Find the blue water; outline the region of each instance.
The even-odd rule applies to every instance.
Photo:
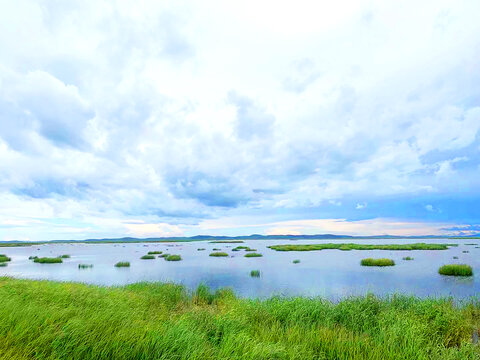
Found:
[[[80,282],[102,285],[121,285],[143,281],[156,281],[182,283],[192,290],[202,282],[213,288],[230,287],[241,297],[266,297],[274,295],[287,295],[322,296],[335,300],[351,295],[404,293],[420,296],[453,296],[459,298],[466,298],[480,294],[480,284],[478,278],[480,274],[480,249],[463,244],[477,242],[470,240],[429,239],[427,243],[459,243],[458,247],[437,251],[350,251],[328,250],[304,252],[277,252],[266,247],[275,244],[301,244],[331,242],[353,242],[365,244],[388,244],[421,242],[417,240],[404,239],[388,240],[377,239],[373,240],[300,240],[296,241],[282,240],[248,240],[243,244],[216,244],[207,242],[131,244],[53,244],[12,248],[0,248],[0,252],[12,258],[7,267],[0,267],[0,275],[22,278]],[[438,275],[438,269],[442,264],[465,263],[472,266],[475,276],[466,278],[457,278]],[[360,266],[360,260],[367,257],[386,257],[394,260],[397,266],[380,268]],[[155,250],[181,255],[184,260],[177,262],[168,262],[161,258],[153,260],[140,260],[140,256]],[[38,264],[28,260],[28,256],[58,256],[64,254],[72,255],[70,259],[64,259],[64,264]],[[244,258],[245,251],[232,252],[231,249],[239,245],[248,246],[256,249],[264,256],[259,258]],[[208,256],[214,247],[231,254],[228,258],[217,258]],[[131,268],[117,268],[113,265],[119,261],[130,261]],[[261,270],[261,278],[250,278],[250,270]],[[77,268],[80,263],[95,265],[92,269],[81,270]],[[406,256],[414,257],[413,261],[401,260]],[[301,259],[299,264],[292,264],[293,259]],[[205,247],[205,252],[196,250]],[[458,256],[458,261],[452,258]]]

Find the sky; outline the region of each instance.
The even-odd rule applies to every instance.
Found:
[[[474,234],[480,232],[480,8],[479,0],[331,1],[222,1],[0,0],[0,240],[37,240],[166,236],[276,234],[423,235]]]

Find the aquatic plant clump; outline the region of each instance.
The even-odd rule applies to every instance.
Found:
[[[353,250],[424,250],[447,250],[449,246],[453,246],[456,244],[429,244],[425,243],[403,244],[387,244],[383,245],[369,244],[339,243],[326,243],[324,244],[315,244],[293,245],[276,245],[268,246],[268,248],[278,251],[313,251],[335,249],[344,251]]]
[[[45,264],[52,264],[59,263],[63,263],[63,262],[62,258],[58,257],[54,258],[44,257],[38,257],[34,259],[35,264],[36,263]]]
[[[222,249],[218,248],[214,248],[211,250],[215,251],[219,251]]]
[[[473,275],[473,271],[471,267],[471,266],[464,264],[450,264],[448,265],[443,265],[443,266],[439,268],[438,272],[442,275],[453,276],[471,276]]]
[[[150,251],[149,250],[148,255],[158,255],[164,253],[161,251]]]
[[[259,253],[248,253],[243,256],[249,258],[252,257],[262,257],[263,255]]]
[[[11,258],[3,254],[0,254],[0,263],[3,263],[11,261]]]
[[[396,264],[395,263],[392,259],[382,258],[376,258],[378,259],[371,258],[361,259],[361,265],[364,266],[375,266],[382,267],[389,266],[393,266]]]
[[[164,258],[167,261],[178,261],[182,260],[181,256],[179,255],[168,255],[168,256]]]
[[[293,259],[293,264],[297,264],[301,262],[299,259],[295,259],[294,261]]]
[[[118,267],[130,267],[130,262],[122,261],[123,262],[118,262],[113,266]]]
[[[229,256],[228,253],[224,252],[213,252],[209,254],[209,256],[214,257],[227,257]]]
[[[8,264],[8,262],[0,262],[0,267],[6,267]]]
[[[84,269],[93,268],[93,265],[91,264],[79,264],[78,267],[80,269]]]
[[[253,277],[260,277],[260,271],[258,270],[253,270],[250,272],[250,276]]]
[[[206,286],[190,294],[184,286],[168,283],[140,283],[116,287],[108,287],[46,281],[22,280],[2,277],[0,281],[0,316],[3,320],[0,329],[1,357],[5,359],[80,359],[84,360],[109,359],[189,359],[208,360],[283,359],[391,360],[446,359],[474,360],[479,358],[480,348],[471,341],[473,329],[478,328],[479,301],[471,300],[457,303],[448,298],[431,298],[427,299],[398,295],[381,298],[375,296],[351,297],[335,302],[316,297],[278,297],[256,300],[239,298],[229,289],[211,290]]]
[[[198,248],[197,251],[203,251],[207,249],[204,248]]]
[[[410,260],[414,260],[414,258],[409,256],[405,257],[403,257],[403,260],[410,261]]]
[[[70,255],[67,254],[59,256],[59,258],[66,259],[72,257]]]
[[[139,259],[146,260],[151,260],[156,258],[155,255],[144,255]]]
[[[242,240],[218,240],[214,241],[210,241],[210,243],[244,243],[244,241]]]

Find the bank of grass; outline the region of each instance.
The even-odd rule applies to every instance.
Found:
[[[382,258],[376,258],[378,259],[371,258],[361,259],[361,265],[364,266],[375,266],[382,267],[389,266],[393,266],[396,264],[395,263],[392,259]]]
[[[344,251],[353,250],[447,250],[451,246],[456,246],[456,244],[430,244],[424,243],[402,244],[387,244],[383,245],[371,244],[338,243],[337,243],[326,243],[322,244],[314,244],[292,245],[276,245],[268,246],[268,248],[278,251],[313,251],[335,249]]]
[[[248,253],[243,256],[249,258],[252,257],[262,257],[263,255],[259,253]]]
[[[139,259],[146,260],[152,260],[156,258],[155,255],[144,255]]]
[[[120,359],[247,360],[311,360],[315,359],[358,360],[428,359],[457,360],[472,360],[480,358],[480,347],[470,342],[473,330],[480,321],[480,306],[478,301],[457,303],[450,299],[422,299],[398,295],[382,298],[372,296],[348,298],[335,303],[319,298],[288,298],[276,297],[264,300],[239,299],[229,290],[210,291],[205,285],[190,294],[179,284],[141,283],[120,287],[99,287],[80,284],[0,278],[0,319],[0,358],[13,360],[28,359]]]
[[[258,270],[253,270],[250,272],[250,276],[253,277],[260,277],[260,271]]]
[[[172,254],[174,255],[169,255],[164,258],[167,261],[178,261],[182,260],[181,256],[179,255]]]
[[[148,255],[158,255],[164,253],[161,251],[150,251],[149,250]]]
[[[455,276],[471,276],[473,275],[473,271],[471,267],[471,266],[464,264],[450,264],[448,265],[443,265],[443,266],[439,268],[438,272],[442,275]]]
[[[124,261],[120,261],[122,262],[118,262],[113,266],[118,267],[130,267],[130,262]]]
[[[0,263],[5,263],[11,261],[11,258],[4,254],[0,254]]]
[[[53,258],[49,257],[37,257],[32,260],[36,263],[45,264],[50,264],[63,263],[63,262],[62,258],[58,257]]]
[[[227,257],[229,256],[228,253],[224,252],[213,252],[209,254],[209,256],[214,257]]]

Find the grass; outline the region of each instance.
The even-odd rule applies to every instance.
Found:
[[[28,260],[29,258],[29,260],[33,260],[39,257],[37,256],[29,256]]]
[[[158,255],[164,253],[161,251],[150,251],[149,250],[148,255]]]
[[[79,263],[78,268],[81,269],[93,268],[93,265],[91,264],[80,264]]]
[[[46,257],[36,257],[34,260],[35,263],[46,264],[52,264],[59,263],[63,263],[63,262],[62,258],[58,257],[54,258]]]
[[[453,259],[458,259],[458,256],[453,256]]]
[[[122,261],[120,262],[118,262],[113,266],[118,267],[130,267],[130,262]]]
[[[146,260],[151,260],[156,258],[155,255],[144,255],[139,259]]]
[[[11,261],[11,258],[3,254],[0,254],[0,263],[3,263]]]
[[[249,252],[253,252],[258,250],[256,249],[248,248],[246,249],[245,250],[245,251]]]
[[[236,250],[236,251],[249,249],[249,247],[247,246],[238,246],[233,249],[231,250]]]
[[[377,266],[382,267],[389,266],[393,266],[396,264],[395,263],[392,259],[382,258],[376,258],[378,259],[371,258],[361,259],[361,265],[364,266]]]
[[[198,248],[197,251],[203,251],[207,249],[204,248]]]
[[[218,248],[213,248],[213,251],[219,251],[222,249]]]
[[[165,258],[169,256],[171,254],[165,253],[163,254],[158,256],[158,257]]]
[[[0,262],[0,267],[5,267],[9,264],[7,262]]]
[[[405,257],[403,257],[403,260],[408,260],[406,261],[414,260],[414,258],[409,256]]]
[[[314,251],[332,249],[336,249],[344,251],[353,250],[447,250],[449,246],[454,246],[454,244],[429,244],[425,243],[403,244],[386,244],[384,245],[368,244],[340,243],[326,243],[324,244],[315,244],[293,245],[277,245],[267,246],[271,249],[278,251]]]
[[[0,319],[0,358],[13,360],[28,359],[71,359],[94,360],[121,359],[244,360],[311,360],[315,359],[358,360],[435,360],[472,360],[480,358],[480,347],[471,343],[472,333],[480,321],[480,305],[475,299],[459,303],[447,298],[422,299],[398,295],[382,298],[369,295],[362,297],[351,297],[334,303],[322,298],[294,297],[276,297],[264,300],[237,298],[232,291],[224,289],[213,292],[206,286],[201,286],[192,294],[179,284],[141,283],[120,287],[106,287],[72,283],[10,279],[0,277]]]
[[[67,254],[59,256],[59,258],[66,259],[72,257],[70,255]]]
[[[295,259],[294,261],[293,259],[293,264],[297,264],[301,262],[299,259]]]
[[[258,270],[253,270],[250,272],[250,276],[253,277],[260,277],[260,271]]]
[[[469,251],[468,250],[464,250],[464,251],[461,252],[463,253],[469,253]]]
[[[472,268],[468,265],[464,264],[451,264],[447,265],[443,265],[443,266],[439,268],[438,272],[442,275],[457,276],[472,276],[473,272]]]
[[[168,256],[164,258],[167,261],[178,261],[182,260],[181,256],[179,255],[168,255]]]
[[[259,253],[248,253],[243,256],[245,257],[249,257],[247,258],[254,257],[262,257],[263,255]]]
[[[213,252],[209,254],[209,256],[214,257],[227,257],[229,256],[228,253],[224,252]]]

